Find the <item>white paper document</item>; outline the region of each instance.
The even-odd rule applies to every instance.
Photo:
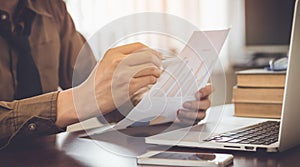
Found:
[[[208,31],[195,31],[182,51],[175,57],[169,58],[163,62],[164,66],[164,71],[158,81],[150,90],[135,108],[122,120],[117,124],[116,124],[114,128],[119,129],[125,128],[136,122],[148,122],[160,116],[160,123],[172,121],[176,119],[178,109],[182,108],[182,104],[186,101],[195,100],[195,94],[198,90],[206,85],[208,81],[214,65],[218,58],[221,49],[228,35],[229,29],[224,30]]]

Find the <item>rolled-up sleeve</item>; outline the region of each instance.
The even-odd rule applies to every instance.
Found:
[[[30,137],[34,137],[52,134],[64,131],[64,130],[59,128],[55,125],[57,113],[57,98],[59,91],[50,93],[35,97],[11,102],[6,102],[0,101],[0,149],[8,145],[11,140]]]

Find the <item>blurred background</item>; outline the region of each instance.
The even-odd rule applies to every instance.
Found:
[[[157,12],[171,14],[184,19],[193,24],[201,30],[213,30],[227,28],[231,28],[228,38],[220,54],[220,64],[215,67],[212,79],[216,90],[212,98],[213,105],[217,105],[227,103],[231,103],[232,95],[232,88],[236,83],[235,71],[243,69],[268,66],[268,63],[271,58],[279,56],[286,56],[288,50],[290,29],[292,20],[293,8],[294,0],[203,0],[109,0],[65,0],[69,12],[74,20],[76,28],[88,39],[96,32],[104,26],[118,18],[137,13],[144,12]],[[174,52],[179,52],[181,48],[178,48],[170,42],[166,41],[159,41],[152,39],[157,44],[163,46]],[[101,48],[103,41],[100,36],[95,45]],[[117,34],[111,34],[111,38],[117,37]],[[126,32],[119,31],[115,33],[121,34]],[[100,52],[96,54],[105,54]],[[183,26],[182,31],[185,31]]]

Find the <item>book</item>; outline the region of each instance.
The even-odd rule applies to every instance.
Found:
[[[235,108],[235,112],[234,115],[237,116],[246,117],[250,117],[271,118],[280,118],[281,116],[282,104],[263,103],[248,103],[236,102],[238,103],[234,103]]]
[[[240,87],[261,87],[270,88],[268,87],[275,88],[282,88],[285,86],[286,72],[284,71],[269,71],[262,69],[251,69],[247,70],[244,70],[236,72],[237,78],[237,86]]]
[[[232,102],[237,103],[235,102],[254,103],[267,103],[278,104],[282,104],[283,100],[284,88],[261,88],[257,87],[253,88],[243,88],[235,86],[234,88],[233,86],[233,93]]]

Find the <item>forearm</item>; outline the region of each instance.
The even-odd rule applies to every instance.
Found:
[[[69,89],[64,91],[63,91],[58,94],[57,107],[57,116],[56,125],[59,127],[66,127],[72,124],[79,122],[79,120],[83,121],[92,117],[98,116],[99,120],[103,123],[106,123],[117,122],[124,118],[124,116],[117,110],[115,110],[104,115],[104,118],[100,112],[101,111],[94,113],[96,114],[89,115],[90,111],[97,110],[92,108],[86,108],[91,105],[91,101],[90,103],[85,105],[86,107],[79,106],[80,104],[75,105],[74,100],[74,91],[73,89]],[[84,110],[91,110],[89,111],[82,111]],[[76,109],[77,106],[78,112]]]

